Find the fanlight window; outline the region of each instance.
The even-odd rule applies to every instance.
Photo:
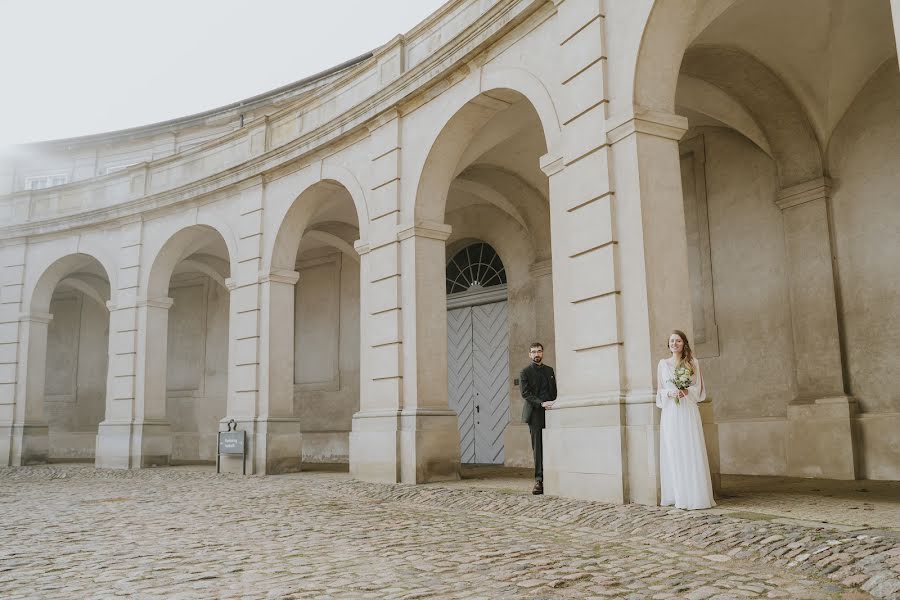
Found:
[[[446,270],[446,290],[448,295],[467,291],[471,291],[507,283],[504,265],[494,249],[488,244],[480,242],[470,245],[457,252],[448,262]]]

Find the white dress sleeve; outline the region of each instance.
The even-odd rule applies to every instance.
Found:
[[[658,364],[657,373],[657,383],[656,406],[660,408],[663,408],[663,403],[667,393],[664,387],[665,382],[663,368],[663,362],[661,359]]]
[[[694,374],[693,379],[693,384],[687,388],[688,398],[696,403],[703,402],[706,397],[706,390],[703,381],[699,361],[698,359],[694,358],[693,363]]]

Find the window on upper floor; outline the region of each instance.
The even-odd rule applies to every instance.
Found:
[[[52,175],[48,175],[29,177],[25,178],[25,190],[38,190],[61,185],[67,184],[69,180],[68,174],[54,174]]]

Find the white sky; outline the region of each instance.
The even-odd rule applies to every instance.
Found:
[[[311,75],[371,50],[410,29],[442,5],[445,0],[0,0],[0,145],[63,138],[142,125],[184,116],[235,102]]]

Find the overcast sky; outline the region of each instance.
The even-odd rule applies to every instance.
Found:
[[[142,125],[200,112],[246,98],[300,79],[374,49],[400,33],[405,33],[445,3],[441,0],[0,0],[0,115],[0,145],[76,136]]]

